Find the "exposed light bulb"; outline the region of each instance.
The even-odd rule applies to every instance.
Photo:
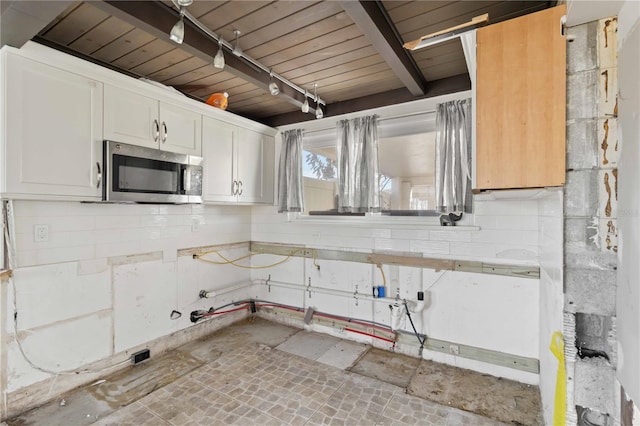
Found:
[[[184,39],[184,8],[181,7],[179,20],[174,25],[171,29],[169,39],[179,44],[182,44]]]
[[[193,0],[177,0],[178,5],[182,6],[180,7],[185,7],[190,6],[193,2]]]
[[[274,71],[270,70],[270,75],[271,81],[268,87],[271,95],[276,96],[280,93],[280,91],[279,87],[273,78],[273,72]]]
[[[239,36],[241,33],[241,31],[235,28],[234,33],[236,36],[236,42],[233,50],[232,51],[233,54],[237,56],[241,56],[243,52],[242,51],[239,45]]]
[[[215,68],[222,69],[225,67],[225,61],[223,49],[222,45],[223,41],[222,37],[219,37],[219,48],[215,56],[213,61],[213,65]]]
[[[304,113],[308,113],[310,108],[307,93],[306,89],[305,92],[305,100],[301,107],[301,111]]]
[[[321,108],[319,103],[319,99],[317,95],[317,83],[315,83],[313,84],[314,88],[314,98],[316,102],[316,112],[315,110],[316,119],[320,119],[323,118],[323,112]]]

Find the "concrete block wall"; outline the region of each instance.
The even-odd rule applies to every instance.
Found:
[[[613,383],[617,356],[615,332],[618,235],[617,227],[618,174],[617,167],[620,150],[620,142],[617,136],[617,73],[616,18],[608,18],[569,28],[567,83],[567,177],[565,189],[564,229],[565,339],[567,375],[567,408],[568,424],[580,423],[585,419],[598,423],[617,416]]]

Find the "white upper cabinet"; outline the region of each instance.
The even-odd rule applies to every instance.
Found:
[[[204,159],[203,180],[203,201],[233,202],[237,201],[237,182],[236,175],[235,148],[237,144],[239,130],[236,126],[213,119],[205,116],[203,120],[203,155]]]
[[[239,201],[254,203],[273,203],[274,154],[274,137],[259,133],[246,129],[240,129],[237,157],[238,159],[238,189]]]
[[[275,145],[273,136],[266,135],[216,120],[209,117],[204,117],[203,128],[203,155],[205,159],[203,185],[203,200],[211,202],[269,203],[273,203],[274,153]]]
[[[202,156],[201,140],[201,114],[164,101],[158,100],[112,86],[106,84],[105,89],[104,131],[105,139],[179,153]]]
[[[6,157],[2,159],[4,174],[0,179],[3,195],[14,198],[58,198],[92,200],[101,199],[102,143],[103,84],[97,81],[69,72],[5,51],[2,56],[4,75],[2,81],[4,100],[2,116],[3,136],[1,140]]]

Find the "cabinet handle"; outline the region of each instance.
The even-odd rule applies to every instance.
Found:
[[[102,174],[100,164],[99,162],[96,162],[97,170],[97,179],[96,188],[100,188],[100,186],[102,178]]]
[[[165,143],[167,139],[168,134],[166,122],[162,122],[163,131],[162,142]]]
[[[237,182],[235,179],[232,183],[232,195],[237,195]]]
[[[239,185],[238,183],[239,192],[238,190],[238,195],[242,195],[242,188],[243,184],[242,181],[238,181]]]
[[[157,143],[159,136],[160,132],[160,128],[158,120],[154,119],[153,122],[155,128],[155,132],[154,141],[156,141]]]

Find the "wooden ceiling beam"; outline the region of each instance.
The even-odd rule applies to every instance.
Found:
[[[3,0],[2,5],[0,19],[2,23],[0,26],[0,46],[8,45],[13,47],[20,48],[35,35],[44,28],[60,14],[64,12],[68,7],[74,3],[72,0],[42,1],[11,1]]]
[[[160,39],[169,41],[169,33],[179,17],[178,12],[159,1],[114,1],[106,0],[93,2],[92,5]],[[269,73],[264,71],[243,58],[235,55],[224,45],[225,61],[224,71],[234,75],[262,89],[268,93],[268,86],[271,81]],[[212,62],[219,46],[217,42],[205,34],[187,19],[184,19],[185,31],[183,43],[177,47],[208,62]],[[280,82],[280,97],[299,107],[304,103],[304,94],[285,84]]]
[[[340,0],[341,6],[388,64],[394,72],[413,96],[423,96],[426,91],[426,80],[410,54],[404,48],[402,39],[386,11],[381,1],[366,1]]]
[[[405,88],[396,89],[385,92],[339,102],[335,102],[328,105],[325,113],[325,117],[330,117],[407,102],[469,90],[471,89],[471,82],[468,74],[462,74],[454,76],[428,82],[429,84],[428,89],[423,96],[414,96]],[[316,119],[312,114],[304,114],[300,111],[296,111],[267,117],[258,117],[254,119],[269,126],[276,127]]]

